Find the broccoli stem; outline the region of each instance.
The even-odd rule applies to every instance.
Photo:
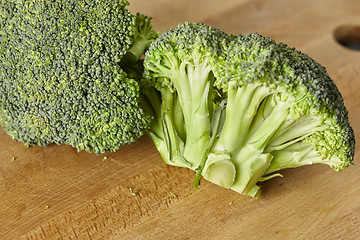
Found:
[[[271,92],[265,87],[255,84],[249,84],[241,88],[236,81],[229,82],[226,112],[226,117],[221,134],[214,148],[214,151],[223,151],[232,153],[243,146],[244,143],[248,136],[249,130],[260,104]]]
[[[290,109],[293,103],[288,101],[281,101],[277,96],[282,92],[276,92],[266,87],[254,84],[249,84],[243,87],[238,86],[236,82],[229,83],[226,111],[226,118],[220,135],[217,141],[212,148],[212,152],[219,154],[230,154],[230,161],[234,164],[236,171],[235,179],[230,188],[236,191],[244,194],[248,194],[254,197],[259,196],[260,188],[255,184],[262,179],[269,179],[280,174],[262,177],[284,168],[301,166],[317,162],[325,163],[311,147],[305,144],[302,140],[308,136],[317,132],[325,130],[328,126],[323,123],[321,116],[309,116],[295,117],[290,114]],[[209,170],[205,169],[203,175],[207,180],[219,183],[223,183],[229,184],[229,179],[220,181],[218,176],[214,174],[209,174]],[[334,156],[332,160],[327,162],[329,165],[341,160],[336,160]],[[212,175],[217,178],[212,179]]]
[[[153,88],[149,88],[147,89],[143,89],[141,94],[143,95],[139,98],[140,104],[142,108],[148,115],[153,116],[154,120],[152,122],[151,126],[151,130],[159,136],[163,136],[163,131],[160,125],[161,113],[161,103],[162,105],[161,98],[157,90]]]
[[[183,144],[182,140],[178,138],[176,128],[173,127],[174,121],[175,123],[179,115],[175,115],[175,114],[169,110],[172,109],[174,95],[168,90],[163,90],[162,95],[167,101],[163,102],[162,101],[159,95],[159,92],[154,88],[143,89],[142,96],[140,99],[140,103],[143,110],[148,114],[154,118],[151,123],[151,127],[148,131],[148,135],[153,141],[156,147],[167,164],[177,166],[188,167],[189,165],[181,156],[183,149]],[[168,107],[169,104],[172,107]],[[165,128],[168,131],[164,131]]]
[[[127,56],[130,58],[127,60],[132,60],[135,62],[140,59],[143,55],[145,51],[149,46],[149,40],[147,39],[136,39],[131,47],[128,51],[126,55],[124,56],[126,56],[129,54],[131,54],[131,56]]]
[[[128,66],[126,65],[132,64],[138,61],[143,55],[145,51],[149,46],[149,40],[145,39],[136,39],[133,44],[130,48],[122,58],[120,62],[120,65],[123,66]]]
[[[241,193],[249,193],[255,197],[259,189],[255,184],[270,165],[272,159],[272,155],[268,153],[264,153],[264,149],[271,138],[288,115],[289,111],[284,104],[279,103],[276,105],[267,103],[273,99],[273,92],[266,87],[252,83],[242,87],[235,82],[229,82],[225,121],[218,140],[214,145],[212,151],[218,153],[230,154],[230,161],[234,164],[236,171],[235,179],[230,188]],[[258,124],[257,128],[253,129],[252,124],[256,121],[258,113],[263,116],[267,115],[262,124]],[[206,180],[220,182],[216,179],[211,179],[212,175],[208,175],[207,170],[204,173]]]
[[[196,170],[194,169],[198,168],[204,157],[208,147],[208,143],[210,139],[210,117],[212,112],[211,91],[211,87],[213,84],[214,78],[211,72],[211,69],[207,61],[200,61],[193,60],[189,61],[183,61],[179,66],[179,71],[171,77],[178,94],[186,128],[186,133],[184,155],[183,155],[186,160],[191,163],[191,169]]]
[[[269,143],[266,149],[267,152],[271,152],[275,150],[280,150],[297,142],[314,133],[318,131],[322,131],[328,128],[328,126],[322,123],[321,118],[316,116],[304,116],[297,120],[298,121],[293,121],[289,124],[285,123],[278,131],[273,137]]]
[[[174,91],[169,88],[165,88],[161,90],[162,103],[161,106],[161,117],[157,120],[162,122],[157,127],[163,129],[163,140],[166,144],[166,148],[156,136],[156,126],[151,135],[149,136],[156,139],[159,143],[155,144],[160,147],[166,163],[173,165],[187,167],[196,170],[207,155],[206,152],[209,147],[210,133],[210,117],[212,113],[212,91],[211,86],[213,85],[214,77],[211,72],[208,62],[184,61],[178,65],[173,57],[169,56],[161,60],[173,68],[172,73],[163,68],[163,72],[168,72],[174,84],[176,91]],[[161,64],[155,64],[153,68],[161,68]]]
[[[147,90],[143,89],[142,94],[140,98],[140,105],[145,112],[149,115],[153,117],[150,129],[148,129],[148,135],[153,141],[156,147],[160,153],[165,162],[168,163],[170,162],[168,151],[164,137],[164,133],[162,125],[161,116],[161,99],[158,92],[153,88],[148,88]]]
[[[263,153],[269,141],[285,120],[289,114],[289,110],[284,103],[277,103],[269,115],[264,121],[262,125],[251,135],[246,140],[243,147],[238,152],[233,155],[233,161],[237,171],[236,179],[231,187],[231,189],[241,193],[250,193],[256,195],[258,190],[253,189],[254,187],[258,189],[255,185],[265,172],[270,165],[273,157],[270,153]]]
[[[299,141],[281,150],[273,152],[274,157],[271,164],[264,174],[267,175],[282,169],[289,168],[293,168],[301,166],[309,165],[317,163],[326,164],[332,167],[341,165],[342,161],[338,157],[334,155],[329,159],[323,159],[317,152],[313,150],[311,146],[301,141]]]
[[[182,116],[175,115],[177,105],[176,102],[176,95],[172,91],[168,89],[164,89],[161,93],[162,97],[161,114],[161,121],[162,127],[164,134],[165,143],[167,144],[167,155],[168,153],[167,159],[169,159],[168,164],[185,167],[189,167],[192,165],[183,157],[184,147],[184,143],[178,134],[179,131],[176,128],[177,123],[178,119],[182,120]]]
[[[215,140],[219,137],[218,136],[222,129],[225,115],[226,100],[223,100],[217,107],[214,111],[211,121],[210,132],[210,140],[206,149],[206,151],[197,169],[195,180],[193,186],[197,190],[200,183],[200,178],[204,169],[207,169],[211,163],[211,159],[215,156],[218,160],[219,158],[216,154],[210,152]],[[220,169],[219,173],[215,178],[220,174],[226,174],[221,177],[220,175],[219,183],[224,183],[224,177],[230,180],[231,176],[231,170],[226,172],[224,169]],[[229,158],[230,158],[228,154],[221,154],[221,156],[226,156],[227,160],[227,163],[231,163]],[[205,178],[210,178],[217,182],[213,175],[212,177],[205,176]],[[235,167],[233,167],[234,171],[233,175],[235,175]],[[220,161],[224,160],[220,156]],[[205,174],[209,175],[208,170]],[[208,164],[207,168],[204,164]],[[224,165],[223,163],[219,166]],[[230,164],[225,164],[228,165]],[[228,182],[230,181],[225,181]]]
[[[269,174],[282,169],[287,168],[295,167],[312,164],[320,161],[321,159],[316,152],[312,151],[310,146],[302,142],[297,142],[283,149],[278,151],[274,151],[272,154],[274,157],[272,162],[268,169],[266,170],[265,175]]]
[[[177,92],[172,93],[175,95],[174,98],[173,106],[174,110],[173,109],[174,122],[174,126],[176,130],[177,134],[182,140],[184,142],[186,138],[186,131],[185,127],[183,111],[182,110],[180,101]]]

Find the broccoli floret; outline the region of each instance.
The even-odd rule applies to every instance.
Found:
[[[154,140],[166,162],[171,165],[187,167],[194,169],[198,167],[208,148],[211,119],[214,108],[213,100],[218,96],[213,87],[215,79],[211,66],[224,51],[222,42],[227,41],[228,35],[216,28],[209,27],[204,24],[189,24],[185,23],[164,33],[152,43],[145,57],[145,76],[152,80],[152,84],[161,94],[162,102],[154,107],[157,114],[155,117],[156,125],[151,128],[150,135]],[[158,97],[153,93],[153,97],[149,96],[149,103]]]
[[[147,95],[143,105],[145,110],[155,117],[149,134],[167,164],[191,168],[196,171],[195,188],[201,175],[207,180],[238,192],[258,198],[261,192],[257,183],[281,175],[278,170],[315,163],[326,164],[339,171],[352,164],[354,152],[354,135],[348,120],[348,114],[339,91],[323,67],[308,56],[282,43],[278,44],[272,40],[255,33],[244,36],[229,36],[220,30],[201,23],[183,23],[176,28],[163,33],[149,48],[144,61]],[[155,87],[158,91],[151,90],[151,86]]]
[[[324,67],[306,55],[282,43],[278,44],[269,38],[254,33],[243,36],[238,36],[233,39],[228,46],[226,59],[218,65],[218,75],[215,84],[219,89],[226,93],[226,117],[220,134],[212,148],[212,152],[209,156],[212,165],[215,161],[211,159],[215,156],[227,155],[236,170],[235,176],[230,176],[233,181],[230,188],[236,191],[256,196],[260,192],[256,182],[280,175],[276,171],[286,168],[296,167],[316,163],[326,164],[338,171],[350,165],[353,159],[354,151],[354,135],[348,120],[348,113],[344,105],[342,96],[334,83],[327,73]],[[215,165],[209,170],[205,169],[210,166],[210,161],[203,172],[206,179],[213,181],[220,181],[218,175],[212,176],[212,172],[217,172]]]
[[[121,63],[127,66],[132,63],[138,62],[139,59],[143,56],[144,52],[148,49],[150,45],[159,35],[157,31],[153,28],[152,23],[152,18],[141,14],[137,12],[135,20],[135,27],[134,32],[132,38],[132,44],[123,58]]]
[[[126,8],[129,3],[125,0],[98,0],[94,1],[74,0],[34,1],[27,0],[21,1],[10,0],[0,2],[0,123],[5,131],[14,139],[29,145],[46,145],[51,143],[72,145],[79,150],[98,153],[117,150],[121,145],[132,142],[144,133],[149,126],[150,119],[139,106],[139,83],[131,76],[127,75],[123,65],[130,68],[131,64],[125,64],[123,58],[130,51],[136,53],[131,62],[135,64],[153,39],[157,37],[151,26],[151,19],[141,15],[132,15]]]

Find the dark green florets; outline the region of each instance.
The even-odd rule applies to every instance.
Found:
[[[0,122],[3,128],[11,137],[28,145],[46,145],[51,143],[72,145],[79,150],[100,153],[106,151],[115,151],[119,146],[133,141],[144,133],[149,124],[149,119],[138,106],[139,90],[138,83],[127,75],[120,65],[120,61],[133,44],[136,30],[136,17],[126,9],[128,1],[102,0],[91,1],[79,0],[25,1],[3,1],[0,5],[0,87]]]

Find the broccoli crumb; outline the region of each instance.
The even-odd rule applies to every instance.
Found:
[[[137,193],[133,192],[133,190],[130,186],[129,190],[132,196],[134,196],[134,197],[138,195]]]

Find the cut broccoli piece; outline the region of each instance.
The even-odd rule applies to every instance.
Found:
[[[156,41],[151,44],[144,61],[146,84],[143,105],[146,112],[153,115],[154,119],[149,134],[167,164],[190,168],[198,172],[193,186],[197,187],[201,174],[205,179],[222,186],[258,198],[261,192],[257,183],[280,175],[277,170],[315,163],[326,164],[339,171],[352,164],[354,153],[354,135],[348,120],[348,114],[339,91],[323,67],[308,56],[282,43],[278,44],[272,40],[255,33],[244,36],[229,36],[220,30],[201,23],[182,23],[176,28],[163,33]],[[157,88],[157,93],[151,86]]]
[[[348,120],[348,113],[344,105],[342,96],[334,83],[328,75],[324,67],[306,55],[282,43],[278,44],[269,38],[254,33],[243,36],[237,36],[230,42],[226,59],[218,65],[218,76],[215,85],[227,94],[226,116],[221,134],[211,150],[216,154],[223,153],[229,154],[237,172],[233,183],[230,188],[241,193],[246,193],[257,196],[259,188],[256,183],[263,178],[270,178],[271,174],[281,169],[294,167],[316,163],[326,164],[338,171],[350,165],[354,154],[354,135]],[[205,169],[204,174],[210,181],[212,176]]]
[[[0,123],[5,131],[14,139],[29,145],[46,145],[51,143],[72,145],[79,150],[98,153],[117,150],[121,145],[132,142],[144,133],[149,126],[150,119],[139,106],[139,88],[137,80],[128,76],[123,66],[129,67],[122,58],[130,51],[135,55],[131,60],[135,65],[152,40],[157,37],[151,26],[151,19],[139,14],[134,16],[127,10],[128,2],[124,0],[98,0],[94,1],[74,0],[34,1],[27,0],[21,1],[10,0],[0,2]]]

